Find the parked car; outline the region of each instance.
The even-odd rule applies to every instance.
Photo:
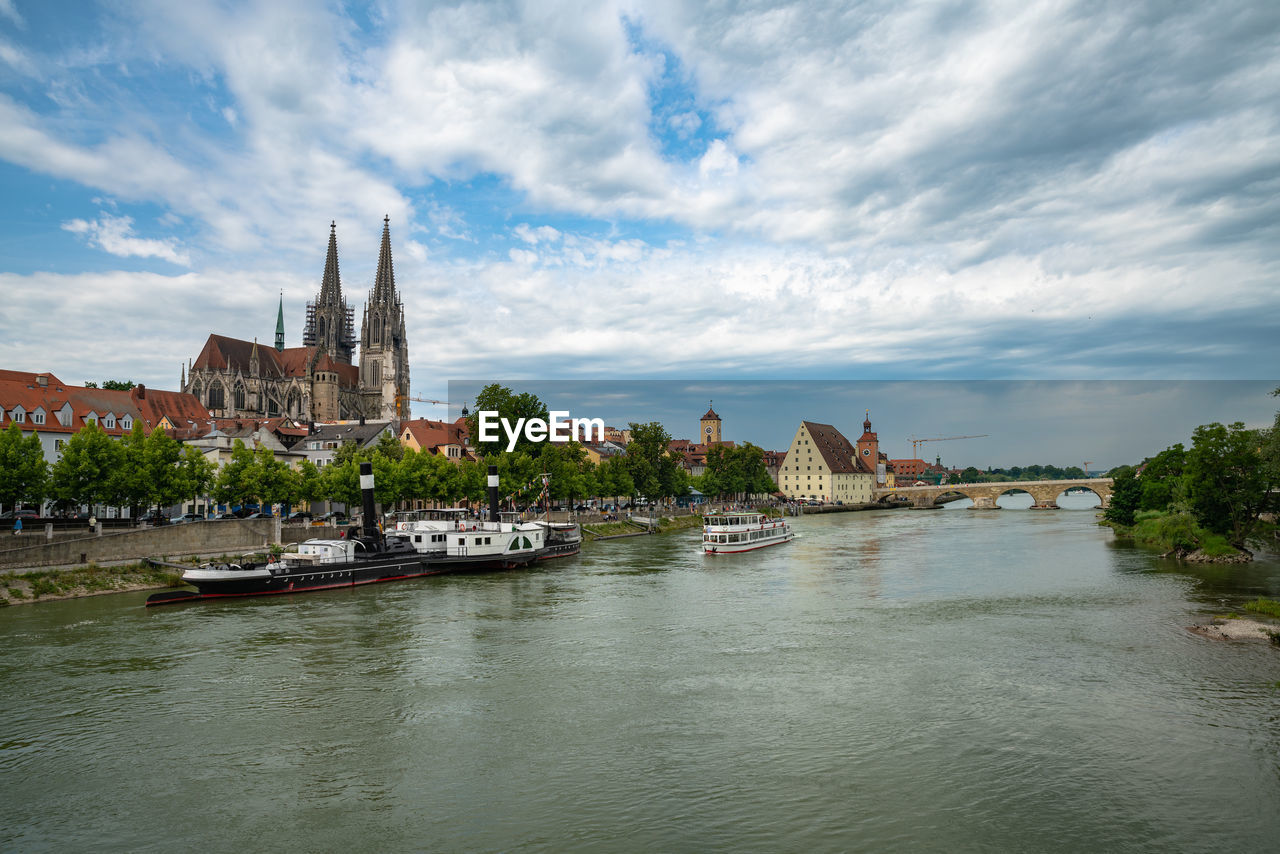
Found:
[[[38,511],[27,509],[21,509],[16,511],[12,510],[0,515],[0,519],[5,519],[12,520],[16,518],[29,519],[40,518]]]
[[[156,511],[152,511],[139,517],[139,521],[154,525],[161,525],[169,523],[169,517],[162,512]]]
[[[204,521],[205,517],[201,514],[193,513],[186,513],[179,517],[172,519],[173,523],[186,523]]]
[[[313,514],[307,511],[296,511],[288,515],[285,521],[297,523],[304,523],[308,522],[312,519]]]
[[[232,520],[240,518],[233,513],[229,512],[225,512],[212,517],[216,520]]]

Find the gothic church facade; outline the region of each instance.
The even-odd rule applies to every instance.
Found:
[[[323,278],[317,298],[307,305],[302,347],[285,348],[283,300],[278,311],[274,347],[211,333],[199,356],[183,368],[181,389],[196,396],[215,417],[238,418],[288,417],[307,422],[359,419],[398,421],[409,419],[409,369],[403,305],[396,290],[387,216],[384,223],[375,282],[365,307],[359,344],[359,363],[355,363],[354,311],[343,297],[338,262],[336,223],[332,224]]]

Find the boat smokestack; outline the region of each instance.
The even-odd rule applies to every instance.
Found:
[[[488,492],[490,515],[490,521],[497,522],[499,515],[499,506],[498,487],[499,481],[496,465],[488,465]]]
[[[364,520],[364,536],[377,539],[378,533],[374,495],[374,479],[371,462],[360,462],[360,486],[362,494],[362,504]]]

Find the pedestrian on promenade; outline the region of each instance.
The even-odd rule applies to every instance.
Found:
[[[21,534],[23,525],[21,517],[15,517],[13,529],[13,534],[16,536]]]

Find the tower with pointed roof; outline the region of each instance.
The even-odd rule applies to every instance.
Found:
[[[275,349],[279,352],[284,351],[285,341],[283,306],[283,296],[281,292],[275,337]]]
[[[360,350],[360,383],[366,417],[395,420],[409,419],[409,367],[403,306],[396,291],[389,230],[389,216],[385,216],[374,286],[366,303],[361,331]]]
[[[721,429],[722,420],[714,411],[709,403],[709,410],[700,418],[699,442],[708,445],[716,444],[722,442]]]
[[[354,328],[354,310],[348,306],[342,295],[336,239],[336,220],[331,225],[327,256],[320,290],[315,301],[308,304],[303,339],[304,346],[319,346],[335,361],[344,364],[352,364],[355,345]]]

